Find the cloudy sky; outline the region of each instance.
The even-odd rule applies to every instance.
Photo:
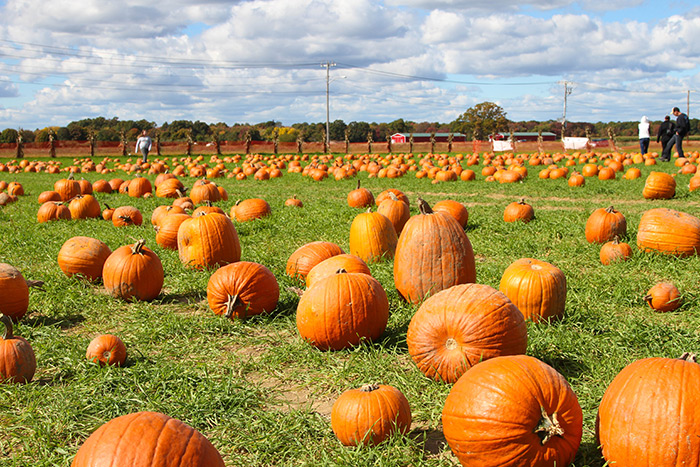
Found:
[[[610,121],[637,120],[644,114],[657,121],[677,105],[685,110],[690,89],[690,116],[700,115],[700,8],[697,1],[587,0],[476,1],[472,0],[170,0],[162,3],[149,0],[0,0],[0,128],[41,128],[99,116],[149,120],[158,124],[179,119],[234,123],[276,120],[285,124],[326,121],[326,63],[330,63],[330,120],[383,122],[397,119],[450,122],[472,105],[489,100],[502,106],[511,120],[545,120],[562,118],[566,82],[569,87],[567,121]]]

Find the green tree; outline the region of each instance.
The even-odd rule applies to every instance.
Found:
[[[18,132],[14,129],[8,128],[4,130],[3,130],[1,134],[0,135],[0,143],[15,143],[17,139]]]
[[[350,142],[367,142],[367,135],[371,128],[368,122],[350,122],[348,125],[348,137]]]
[[[329,123],[329,128],[330,140],[335,141],[344,141],[345,135],[345,130],[347,127],[343,120],[339,119]]]
[[[484,139],[489,135],[499,131],[507,130],[509,122],[506,116],[506,112],[502,108],[496,104],[491,102],[482,102],[468,109],[455,120],[451,124],[452,131],[464,133],[468,138],[476,132],[477,138]]]

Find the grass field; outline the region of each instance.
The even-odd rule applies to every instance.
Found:
[[[0,261],[16,266],[27,279],[44,280],[43,290],[31,290],[29,314],[16,326],[16,333],[32,342],[39,366],[33,382],[26,385],[0,385],[0,466],[68,466],[80,445],[99,426],[116,416],[143,410],[159,411],[188,423],[210,438],[229,466],[445,466],[459,465],[442,436],[440,415],[451,386],[426,379],[412,362],[405,341],[407,326],[417,307],[403,302],[394,288],[391,260],[370,265],[373,275],[383,284],[390,301],[390,321],[382,340],[347,351],[322,352],[302,341],[295,327],[297,297],[292,288],[300,285],[283,273],[289,254],[305,243],[318,240],[333,241],[349,252],[349,224],[360,211],[347,206],[346,195],[355,187],[356,179],[315,181],[286,171],[282,178],[266,181],[218,179],[231,198],[218,204],[228,212],[236,200],[261,196],[273,207],[270,218],[236,224],[242,247],[242,259],[262,263],[276,275],[281,291],[279,307],[269,315],[236,322],[215,315],[207,308],[206,287],[211,271],[185,270],[175,252],[158,247],[149,220],[155,206],[171,202],[160,198],[136,199],[121,194],[97,195],[100,204],[137,206],[144,214],[144,226],[119,229],[102,220],[36,223],[37,195],[65,175],[0,173],[0,180],[22,182],[28,195],[0,210]],[[637,180],[587,178],[585,187],[569,188],[566,179],[539,180],[534,166],[525,182],[512,184],[485,183],[480,174],[475,181],[436,184],[408,175],[398,179],[359,178],[376,196],[386,188],[398,188],[408,195],[415,215],[418,195],[430,203],[449,198],[464,203],[470,212],[467,232],[477,259],[477,282],[497,288],[504,269],[518,258],[533,257],[556,265],[566,274],[568,290],[565,318],[549,324],[528,324],[528,354],[548,363],[565,376],[577,395],[584,412],[584,435],[575,466],[604,466],[593,435],[597,408],[608,384],[628,363],[649,356],[679,357],[684,351],[698,352],[700,322],[697,286],[698,257],[680,258],[635,252],[630,261],[601,266],[598,245],[585,242],[585,221],[594,209],[613,205],[627,217],[629,243],[634,247],[638,223],[645,210],[662,206],[700,216],[700,195],[688,191],[689,175],[677,175],[677,197],[662,201],[645,201],[640,193],[650,170],[677,171],[670,162],[650,168],[640,165],[643,176]],[[92,236],[106,242],[112,250],[142,237],[159,256],[166,271],[162,295],[151,303],[126,303],[105,294],[103,287],[64,277],[56,262],[58,250],[68,238],[78,235]],[[395,386],[409,398],[414,421],[408,436],[396,436],[377,447],[343,448],[330,428],[330,407],[341,392],[368,382],[379,382]],[[126,343],[129,355],[125,368],[101,368],[84,359],[89,340],[101,333],[118,334]],[[641,298],[659,280],[673,281],[683,294],[684,304],[678,312],[654,313]],[[522,196],[534,207],[536,218],[528,224],[502,222],[504,206]],[[285,207],[283,202],[294,194],[305,203],[302,209]],[[104,175],[84,174],[89,181],[127,176],[122,173]],[[189,188],[193,179],[182,179]]]

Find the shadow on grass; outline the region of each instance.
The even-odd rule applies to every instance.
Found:
[[[590,367],[581,360],[577,358],[541,355],[536,357],[554,368],[564,376],[567,380],[573,378],[578,378],[584,373],[590,371]]]
[[[606,465],[606,463],[600,451],[596,441],[587,441],[581,443],[573,464],[574,467],[602,467]]]
[[[22,325],[34,328],[50,326],[54,326],[63,330],[72,328],[85,321],[85,317],[81,314],[75,313],[58,317],[47,316],[36,313],[32,313],[31,315],[25,316],[22,320]]]
[[[184,293],[168,294],[164,296],[160,301],[160,303],[165,304],[190,304],[202,301],[202,300],[206,299],[206,292],[198,291],[192,291]]]
[[[432,429],[414,429],[407,435],[421,447],[426,456],[436,456],[446,449],[449,449],[443,431]]]

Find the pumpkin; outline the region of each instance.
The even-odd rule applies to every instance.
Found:
[[[103,242],[94,238],[82,236],[77,236],[69,239],[63,244],[58,254],[58,264],[60,268],[67,277],[71,277],[77,274],[85,278],[90,281],[95,281],[101,278],[104,264],[112,252],[108,246]]]
[[[185,190],[185,188],[181,181],[173,176],[173,178],[167,179],[156,185],[156,196],[159,197],[172,198],[176,198],[180,197]]]
[[[37,213],[37,221],[40,223],[56,220],[71,220],[71,213],[68,207],[60,202],[49,201],[41,205]]]
[[[116,249],[106,260],[103,267],[103,280],[105,288],[110,295],[129,301],[135,299],[145,301],[151,301],[159,295],[164,281],[164,273],[162,264],[158,256],[151,250],[145,246],[145,240],[141,239],[132,245],[127,245]]]
[[[0,300],[0,313],[9,316],[16,322],[25,315],[28,309],[29,299],[29,288],[27,283],[21,272],[11,265],[4,263],[0,263],[0,289],[2,292],[2,300]]]
[[[265,200],[258,198],[253,198],[241,201],[237,201],[231,210],[230,215],[232,219],[240,222],[249,221],[265,217],[271,214],[271,209],[269,205]]]
[[[441,212],[449,215],[455,218],[462,227],[465,228],[468,222],[468,210],[463,204],[453,200],[445,200],[435,203],[432,208],[434,212]]]
[[[656,172],[652,171],[646,179],[643,191],[643,197],[646,199],[669,199],[675,196],[676,185],[675,178],[669,174],[664,172]]]
[[[115,178],[110,180],[109,180],[108,184],[109,184],[112,190],[112,192],[118,192],[121,186],[124,182],[124,180],[119,178]]]
[[[371,275],[371,271],[365,262],[360,258],[351,254],[338,254],[320,262],[313,267],[306,276],[306,284],[307,288],[320,279],[336,274],[339,269],[343,269],[350,273],[362,273]]]
[[[446,400],[442,413],[443,432],[451,449],[462,465],[512,467],[527,466],[531,467],[566,466],[572,462],[580,444],[582,433],[582,411],[575,394],[563,376],[551,367],[535,358],[524,355],[513,355],[494,358],[475,365],[465,373],[452,388]],[[618,465],[640,465],[632,463],[622,463]]]
[[[245,318],[274,310],[277,306],[279,298],[279,286],[274,274],[266,267],[257,263],[244,261],[240,261],[222,267],[216,270],[209,280],[207,287],[207,299],[209,306],[215,314],[224,316],[231,319],[240,318]]]
[[[298,199],[296,195],[291,196],[293,197],[287,199],[285,202],[285,206],[290,207],[299,207],[299,208],[303,207],[303,203],[302,201]]]
[[[390,189],[385,190],[378,195],[375,201],[376,205],[378,206],[386,199],[391,197],[390,193],[396,196],[400,200],[406,203],[410,208],[410,203],[408,197],[401,191],[397,189],[390,188]]]
[[[184,221],[192,217],[184,213],[176,213],[167,215],[160,220],[159,225],[155,225],[156,235],[156,240],[157,244],[164,248],[174,250],[178,250],[177,237],[179,228]]]
[[[612,205],[607,208],[601,208],[597,209],[591,214],[587,220],[585,228],[585,234],[586,240],[590,243],[604,243],[612,240],[617,236],[622,239],[627,233],[627,225],[625,216],[620,212],[616,210]]]
[[[112,366],[122,366],[126,360],[127,354],[126,348],[122,340],[117,336],[110,334],[104,334],[96,337],[89,343],[86,354],[86,358],[90,361],[98,364],[102,366],[108,365]]]
[[[114,208],[112,208],[108,205],[105,202],[105,208],[102,212],[102,218],[105,220],[111,221],[113,216],[114,210]]]
[[[596,433],[603,455],[608,465],[629,466],[697,466],[700,454],[700,387],[697,383],[700,379],[700,368],[693,355],[684,354],[680,359],[653,357],[635,361],[623,369],[612,381],[606,390],[599,406],[596,427]]]
[[[389,308],[387,296],[380,283],[371,276],[360,273],[349,273],[341,269],[338,273],[315,282],[301,297],[296,311],[296,324],[300,335],[303,339],[321,350],[338,350],[355,346],[365,339],[376,340],[382,335],[388,322]]]
[[[83,178],[82,178],[78,181],[80,188],[80,190],[82,195],[91,194],[93,193],[93,187],[91,183],[87,180]]]
[[[314,241],[306,244],[300,247],[291,254],[286,263],[286,275],[304,280],[312,268],[322,261],[336,255],[345,253],[339,246],[332,242],[318,241]]]
[[[55,191],[43,191],[38,197],[38,203],[41,205],[47,202],[51,201],[55,201],[60,202],[61,200],[61,196]]]
[[[221,197],[216,184],[205,178],[197,181],[190,192],[190,197],[195,205],[204,203],[206,201],[212,202],[220,201]]]
[[[367,189],[360,186],[360,180],[358,180],[356,189],[352,190],[347,196],[347,202],[350,207],[357,208],[363,208],[368,207],[374,204],[375,200],[371,192]]]
[[[113,225],[120,227],[135,225],[137,226],[142,225],[143,217],[140,211],[136,207],[130,206],[120,206],[113,211],[112,218]]]
[[[12,181],[8,186],[7,188],[7,192],[10,196],[19,197],[17,196],[21,196],[25,195],[23,186],[21,183]]]
[[[13,335],[13,325],[11,316],[0,314],[0,321],[4,327],[4,332],[0,338],[0,382],[7,383],[26,383],[32,380],[36,370],[36,358],[32,347],[27,340],[21,337]]]
[[[134,197],[139,198],[144,197],[148,193],[152,193],[152,186],[150,182],[147,178],[143,177],[137,175],[134,179],[130,181],[127,188],[127,192],[130,197]]]
[[[637,246],[645,252],[656,251],[665,254],[680,256],[686,256],[697,255],[700,250],[700,219],[689,214],[665,208],[656,208],[644,212],[639,224],[637,236]]]
[[[223,467],[224,463],[219,453],[209,440],[196,430],[177,419],[155,412],[139,412],[121,416],[111,420],[100,427],[82,444],[70,467],[139,466]]]
[[[161,220],[166,216],[170,214],[185,214],[185,210],[179,206],[166,205],[162,205],[155,208],[151,216],[151,224],[154,226],[158,226]]]
[[[377,209],[377,213],[381,214],[388,218],[392,224],[398,238],[405,224],[410,217],[410,210],[407,204],[396,197],[393,193],[389,192],[389,197],[380,204]]]
[[[398,240],[394,226],[387,217],[377,212],[372,213],[369,207],[367,212],[359,214],[354,218],[350,228],[350,236],[349,241],[350,253],[361,258],[367,262],[378,262],[385,258],[393,258]]]
[[[390,385],[374,384],[365,384],[361,388],[347,390],[340,395],[333,405],[331,413],[331,423],[332,429],[339,441],[345,446],[370,445],[377,445],[397,432],[405,434],[409,431],[412,419],[411,411],[408,401],[402,392]]]
[[[499,290],[506,295],[521,312],[525,318],[537,322],[562,316],[564,312],[567,292],[566,279],[562,271],[558,268],[546,262],[530,258],[523,258],[514,262],[504,271],[500,283]]]
[[[406,223],[397,244],[394,262],[394,280],[396,288],[404,299],[412,303],[418,303],[430,295],[458,284],[473,283],[476,279],[475,259],[471,244],[464,230],[453,217],[439,212],[435,213],[424,200],[419,199],[419,214],[413,217]]]
[[[521,312],[504,294],[486,285],[476,284],[460,284],[441,291],[425,300],[411,320],[409,325],[406,339],[409,353],[420,371],[433,380],[454,383],[469,368],[481,361],[503,355],[524,354],[527,348],[527,333],[525,321]]]
[[[204,213],[218,213],[224,215],[226,215],[225,211],[221,208],[217,206],[212,205],[211,201],[207,200],[204,200],[202,205],[198,206],[192,213],[192,217],[195,217]]]
[[[571,176],[569,177],[568,182],[567,182],[570,187],[580,187],[585,185],[585,180],[584,176],[577,172],[573,172]]]
[[[237,231],[229,218],[219,213],[207,213],[184,220],[178,229],[177,242],[179,258],[185,266],[199,269],[223,265],[239,261],[241,257],[241,247]]]
[[[61,200],[65,202],[80,194],[81,194],[80,186],[77,181],[73,179],[73,174],[71,173],[68,178],[59,180],[54,183],[54,190],[61,196]]]
[[[661,312],[668,312],[673,311],[680,307],[682,302],[680,292],[674,284],[667,282],[659,282],[650,289],[645,296],[644,299],[652,309]]]
[[[616,261],[626,261],[632,256],[632,249],[629,244],[619,241],[619,237],[616,236],[614,240],[606,243],[601,247],[600,254],[600,260],[603,265],[608,265]]]
[[[534,210],[532,206],[525,202],[525,198],[521,198],[519,201],[510,203],[504,210],[503,218],[505,222],[514,222],[521,221],[526,223],[531,221],[534,217]]]
[[[178,197],[173,201],[172,205],[181,207],[184,210],[194,210],[194,204],[191,198],[178,191]]]
[[[93,192],[98,193],[104,193],[108,194],[113,192],[111,185],[106,181],[101,179],[92,183]]]
[[[99,203],[96,198],[89,194],[84,195],[80,194],[72,199],[69,203],[68,206],[73,220],[93,218],[99,218],[102,214]]]

